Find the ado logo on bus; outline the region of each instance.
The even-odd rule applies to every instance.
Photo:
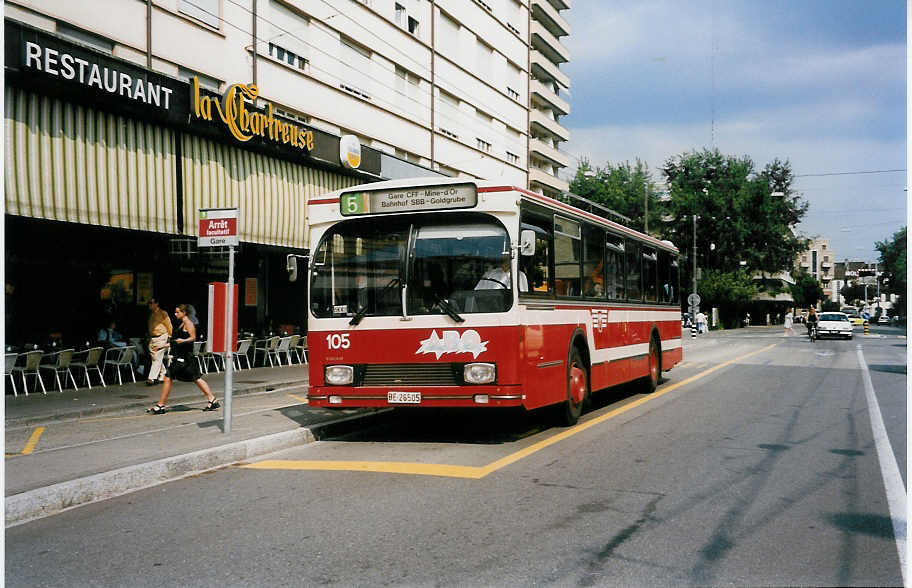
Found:
[[[429,337],[421,341],[416,354],[428,354],[433,353],[438,360],[443,354],[452,353],[472,353],[474,359],[487,350],[487,341],[481,341],[480,335],[474,329],[469,329],[460,334],[457,330],[443,330],[441,338],[434,329]]]

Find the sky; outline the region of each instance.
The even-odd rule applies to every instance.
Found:
[[[667,159],[689,151],[717,147],[724,155],[749,156],[759,171],[775,158],[790,161],[796,178],[793,187],[811,206],[796,231],[805,236],[828,238],[836,260],[878,260],[874,242],[887,240],[907,222],[906,4],[905,0],[576,0],[565,13],[572,33],[564,39],[572,60],[561,67],[571,78],[570,98],[571,114],[561,120],[572,136],[561,148],[571,155],[570,178],[579,160],[587,158],[594,167],[639,159],[646,161],[656,181],[661,181],[660,167]]]

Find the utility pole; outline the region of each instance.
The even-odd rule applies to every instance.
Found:
[[[644,233],[648,234],[648,183],[644,178]]]

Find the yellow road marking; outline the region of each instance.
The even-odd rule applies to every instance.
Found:
[[[32,433],[30,437],[22,451],[22,455],[27,455],[32,453],[39,440],[41,436],[45,430],[45,427],[41,426],[35,429]]]
[[[775,347],[779,343],[775,343],[754,351],[740,356],[714,366],[706,370],[585,422],[579,424],[484,466],[467,466],[398,462],[345,461],[295,460],[269,460],[240,466],[247,469],[286,470],[355,471],[362,472],[391,473],[479,479],[579,433],[671,392],[732,364]]]
[[[287,396],[291,397],[291,398],[303,403],[308,404],[308,400],[307,397],[289,393],[287,393]]]

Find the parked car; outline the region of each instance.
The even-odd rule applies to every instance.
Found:
[[[890,318],[885,314],[881,314],[878,319],[877,323],[880,324],[890,324]]]
[[[849,318],[845,313],[839,312],[826,312],[819,315],[818,326],[818,337],[822,338],[826,336],[843,337],[851,340],[853,336],[853,326]]]

